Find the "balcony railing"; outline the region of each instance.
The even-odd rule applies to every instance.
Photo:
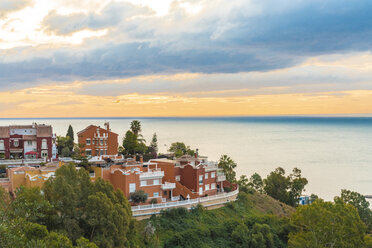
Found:
[[[171,207],[180,207],[192,204],[194,204],[206,202],[218,199],[228,198],[228,197],[236,195],[240,192],[237,188],[236,190],[228,193],[222,193],[215,195],[193,199],[186,200],[173,202],[168,202],[157,204],[140,205],[131,207],[134,216],[136,216],[136,211],[144,210],[148,210],[152,209],[153,210]]]
[[[158,170],[152,170],[154,171],[144,172],[140,174],[140,179],[158,178],[160,178],[164,176],[164,171]]]
[[[217,182],[221,182],[226,181],[226,176],[223,174],[219,175],[217,175]]]
[[[164,182],[166,183],[162,184],[161,189],[164,190],[168,190],[176,188],[176,184],[174,183]]]
[[[0,165],[14,165],[31,164],[39,164],[46,161],[45,159],[8,159],[4,160],[0,160]]]

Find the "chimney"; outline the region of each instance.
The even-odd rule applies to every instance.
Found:
[[[143,157],[144,156],[140,155],[140,163],[143,163]]]
[[[109,132],[110,130],[109,126],[109,122],[105,122],[104,126],[105,126],[107,131]]]
[[[196,148],[195,157],[196,158],[198,158],[198,148]]]

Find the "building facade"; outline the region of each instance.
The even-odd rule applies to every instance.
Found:
[[[5,159],[14,159],[37,158],[45,158],[50,159],[55,158],[56,154],[55,136],[52,131],[52,127],[48,125],[34,123],[31,125],[5,126],[0,127],[0,156]]]
[[[176,184],[166,180],[164,176],[165,174],[161,168],[157,168],[156,163],[143,163],[142,161],[138,162],[133,159],[128,159],[125,163],[111,166],[107,168],[103,168],[103,179],[109,181],[113,185],[115,189],[120,189],[129,200],[130,198],[130,194],[142,190],[148,195],[147,201],[154,199],[159,203],[178,199],[180,198],[173,195],[173,191],[176,187]]]
[[[117,155],[118,151],[118,134],[111,132],[108,121],[105,124],[105,128],[101,128],[100,126],[91,125],[81,131],[77,133],[79,146],[80,146],[84,155],[89,156]]]

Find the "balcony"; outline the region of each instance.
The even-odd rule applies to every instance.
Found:
[[[216,162],[209,162],[205,163],[206,167],[205,168],[205,172],[216,171],[218,170],[218,167]]]
[[[146,172],[142,172],[140,175],[140,179],[143,180],[141,179],[145,179],[162,178],[164,175],[164,171],[158,170],[153,170]]]
[[[166,183],[162,184],[161,189],[164,190],[170,190],[176,188],[176,184],[174,183],[164,182]]]
[[[226,177],[224,173],[222,172],[218,172],[217,175],[217,182],[222,182],[226,180]]]

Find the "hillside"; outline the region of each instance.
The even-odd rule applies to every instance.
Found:
[[[252,203],[253,209],[257,211],[258,213],[269,214],[273,214],[279,216],[284,216],[289,217],[291,213],[295,212],[295,208],[294,208],[283,203],[267,195],[258,193],[253,193],[255,194],[250,194],[249,193],[248,198]]]
[[[295,209],[277,201],[270,197],[259,193],[249,194],[241,192],[237,201],[228,204],[224,207],[212,210],[206,210],[200,206],[189,211],[185,209],[173,209],[166,211],[160,216],[154,216],[150,219],[142,222],[144,226],[153,228],[156,238],[152,239],[153,244],[157,243],[157,247],[236,247],[245,242],[241,239],[249,239],[253,246],[261,244],[272,244],[272,247],[286,247],[287,239],[290,228],[288,217]]]

